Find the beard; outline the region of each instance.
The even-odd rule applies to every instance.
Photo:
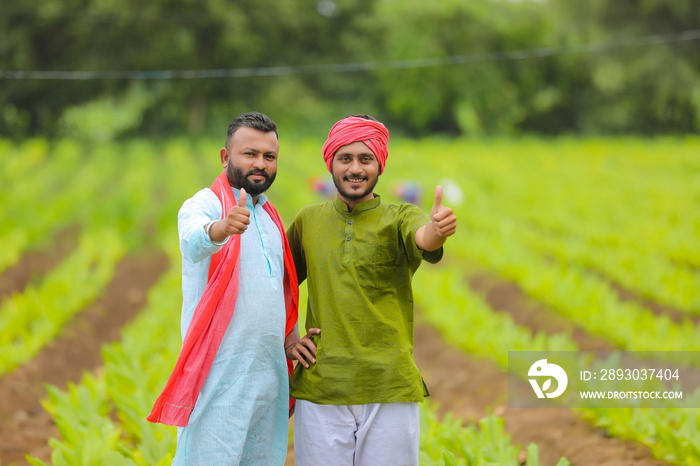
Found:
[[[233,163],[229,160],[226,171],[227,177],[231,186],[240,189],[244,189],[250,195],[258,195],[266,191],[271,186],[275,179],[276,173],[270,175],[266,170],[253,169],[244,174],[241,169],[233,165]],[[261,182],[255,182],[248,179],[250,175],[260,175],[266,179]]]
[[[339,194],[343,197],[350,200],[356,200],[361,199],[373,192],[375,187],[378,182],[378,175],[373,180],[368,177],[363,177],[369,181],[369,185],[368,183],[367,189],[360,191],[349,191],[344,189],[342,185],[344,178],[340,178],[334,173],[332,173],[333,179],[334,184]]]

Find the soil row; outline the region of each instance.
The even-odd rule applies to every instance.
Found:
[[[654,459],[647,446],[607,436],[605,432],[579,417],[571,410],[564,408],[538,409],[512,409],[507,406],[508,376],[495,363],[466,354],[458,349],[445,345],[437,331],[427,325],[419,325],[416,329],[414,354],[418,365],[431,392],[433,401],[439,404],[439,414],[450,413],[465,420],[476,420],[490,413],[504,417],[506,430],[512,437],[513,442],[525,447],[532,442],[539,446],[541,465],[553,465],[564,456],[574,465],[663,465],[668,463]],[[541,332],[550,334],[567,332],[582,350],[601,351],[614,349],[610,344],[576,326],[541,303],[528,297],[517,285],[482,270],[471,274],[468,283],[472,290],[483,296],[494,311],[507,313],[517,324],[530,329],[533,334]],[[628,300],[635,296],[628,292]]]
[[[163,253],[150,251],[134,256],[127,256],[116,267],[114,277],[100,298],[82,311],[64,327],[59,337],[41,351],[33,360],[14,371],[0,378],[0,465],[26,464],[25,454],[29,454],[46,462],[50,460],[51,449],[47,444],[49,438],[60,438],[59,433],[51,417],[42,407],[40,401],[46,397],[45,383],[65,388],[69,382],[78,383],[84,371],[97,372],[101,370],[102,360],[100,349],[103,345],[121,339],[120,329],[135,317],[146,304],[146,293],[168,266],[168,259]],[[2,277],[31,277],[35,275],[29,271],[48,270],[47,263],[56,261],[56,253],[46,254],[31,253]]]

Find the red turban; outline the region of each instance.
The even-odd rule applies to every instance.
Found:
[[[379,162],[380,174],[384,171],[384,169],[388,155],[388,145],[389,133],[386,127],[382,123],[364,118],[350,116],[339,121],[331,128],[328,138],[323,146],[323,158],[327,165],[329,172],[332,172],[331,168],[334,155],[340,147],[359,141],[363,142],[374,154]]]

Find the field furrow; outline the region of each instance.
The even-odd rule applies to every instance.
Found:
[[[78,383],[84,372],[100,372],[104,363],[100,351],[102,345],[121,339],[121,328],[137,315],[146,303],[147,291],[167,266],[167,260],[162,253],[152,252],[124,258],[116,267],[114,276],[99,299],[80,312],[64,326],[59,337],[41,351],[28,363],[0,378],[0,464],[24,463],[25,453],[48,461],[51,452],[47,439],[60,435],[50,414],[41,407],[41,400],[46,397],[45,383],[65,388],[68,382]]]

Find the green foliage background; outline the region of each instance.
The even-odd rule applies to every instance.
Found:
[[[287,134],[323,135],[331,122],[352,113],[370,113],[390,124],[390,129],[415,136],[438,133],[473,135],[538,133],[549,134],[689,133],[700,130],[700,50],[697,39],[656,44],[618,46],[628,39],[698,30],[700,23],[700,3],[694,0],[520,0],[441,0],[435,3],[416,0],[154,0],[147,2],[133,0],[0,0],[0,71],[124,71],[234,69],[360,63],[470,56],[468,63],[410,68],[378,66],[372,70],[308,72],[256,77],[152,80],[126,79],[69,80],[11,79],[0,72],[0,135],[19,139],[30,135],[73,136],[99,140],[132,135],[220,134],[228,121],[241,112],[254,109],[269,114]],[[552,48],[563,53],[536,58],[506,59],[497,53]],[[565,53],[588,44],[609,44],[595,51]]]

